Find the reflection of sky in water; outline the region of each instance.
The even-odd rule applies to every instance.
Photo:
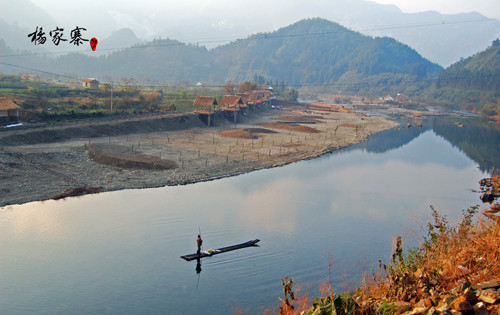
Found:
[[[263,182],[262,186],[251,193],[244,199],[245,209],[263,209],[251,213],[263,218],[295,216],[303,214],[299,209],[318,208],[327,208],[337,216],[350,216],[357,214],[356,219],[383,219],[387,217],[400,215],[403,210],[408,215],[415,214],[415,210],[420,209],[428,210],[431,203],[439,208],[442,203],[451,203],[452,214],[455,210],[452,205],[464,207],[464,199],[470,201],[470,196],[464,198],[463,194],[467,195],[464,186],[471,189],[476,188],[477,178],[483,175],[474,168],[476,164],[443,139],[427,131],[405,146],[383,154],[369,153],[359,150],[341,152],[315,160],[297,163],[287,167],[248,175],[252,182]],[[265,221],[254,218],[248,222],[258,222]],[[266,222],[264,226],[268,227],[274,223]],[[283,176],[292,172],[294,176]],[[274,195],[279,201],[271,200]],[[278,220],[273,224],[280,224]]]
[[[430,217],[431,203],[454,222],[463,208],[479,203],[478,194],[469,190],[477,188],[477,181],[486,175],[477,169],[477,165],[445,140],[427,130],[403,146],[381,153],[371,153],[355,147],[316,159],[221,180],[180,187],[121,191],[59,201],[49,201],[9,207],[0,212],[0,297],[0,309],[14,310],[17,306],[26,311],[44,310],[48,313],[78,309],[82,313],[112,311],[144,312],[175,311],[216,313],[225,312],[233,306],[254,309],[254,304],[274,306],[280,293],[281,275],[287,274],[315,291],[319,282],[328,280],[328,264],[334,262],[334,285],[339,289],[342,279],[358,281],[360,272],[390,256],[392,238],[398,235],[406,236],[406,242],[414,244],[421,239],[419,229]],[[178,256],[195,252],[194,239],[200,228],[205,242],[205,249],[230,245],[256,238],[261,238],[261,247],[242,250],[209,258],[203,261],[203,270],[199,278],[194,271],[195,265],[181,260]]]
[[[437,136],[431,131],[426,131],[410,142],[404,150],[394,150],[389,157],[399,159],[412,162],[410,163],[414,164],[433,163],[453,167],[457,169],[461,169],[476,164],[464,154],[457,154],[457,149],[453,147],[450,143],[441,137]]]

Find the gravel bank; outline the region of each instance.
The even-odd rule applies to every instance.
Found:
[[[304,113],[295,109],[283,111],[272,111],[253,113],[236,125],[221,121],[217,127],[206,128],[193,114],[143,118],[132,121],[94,122],[81,122],[77,125],[20,130],[4,131],[0,134],[0,206],[50,199],[79,187],[98,188],[102,191],[159,187],[173,185],[182,185],[237,175],[260,169],[273,167],[319,156],[364,140],[370,135],[397,126],[394,122],[378,117],[366,117],[349,113],[329,112]],[[90,144],[99,144],[100,148],[131,148],[125,155],[147,156],[149,160],[162,160],[175,162],[177,168],[167,169],[129,168],[101,164],[91,159],[88,150]],[[228,137],[219,131],[235,128],[255,131],[252,137],[239,138]],[[290,115],[300,116],[299,123],[290,121]],[[314,115],[314,121],[304,120],[306,115]],[[280,121],[278,116],[285,114],[288,121]],[[279,128],[271,128],[275,123],[280,124]],[[296,128],[302,125],[309,128]],[[293,127],[283,128],[287,124]]]

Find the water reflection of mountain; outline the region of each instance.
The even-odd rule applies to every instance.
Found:
[[[470,158],[479,164],[481,171],[490,171],[492,167],[500,170],[500,129],[498,124],[489,124],[482,119],[471,118],[447,117],[440,117],[429,121],[435,133],[441,136],[464,152]]]
[[[459,148],[463,152],[471,159],[478,163],[482,171],[491,171],[492,167],[500,170],[500,127],[496,124],[490,124],[483,119],[479,118],[443,117],[436,117],[423,122],[424,127],[418,128],[414,126],[406,128],[406,121],[402,121],[400,129],[396,129],[390,130],[370,136],[370,141],[366,141],[352,147],[349,149],[364,149],[369,152],[378,153],[383,153],[390,150],[396,149],[408,143],[423,133],[429,130],[433,130],[436,134],[444,138],[454,146]]]
[[[383,153],[390,150],[398,148],[408,143],[414,139],[427,130],[431,129],[429,126],[420,128],[414,126],[409,128],[406,127],[406,122],[401,122],[401,127],[398,129],[393,129],[380,133],[370,136],[370,141],[365,141],[357,145],[353,146],[353,149],[364,149],[369,152],[378,153]]]

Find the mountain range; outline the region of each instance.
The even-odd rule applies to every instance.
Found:
[[[292,85],[324,85],[355,92],[360,90],[385,93],[391,89],[402,89],[408,86],[404,82],[426,78],[435,77],[442,68],[424,58],[408,46],[390,38],[374,38],[350,30],[336,23],[319,18],[303,20],[270,33],[261,33],[209,50],[202,46],[185,44],[172,39],[157,39],[145,44],[99,56],[92,56],[88,54],[72,53],[53,58],[30,56],[5,57],[2,60],[51,72],[82,77],[95,77],[105,81],[118,80],[131,77],[144,83],[163,82],[194,82],[223,83],[229,81],[240,82],[253,79],[256,74],[268,80],[282,80]],[[7,71],[9,67],[0,65],[0,70]],[[129,36],[131,32],[126,32],[122,35]]]
[[[42,76],[53,78],[49,73],[56,73],[73,78],[95,77],[102,81],[118,81],[124,78],[132,78],[145,84],[192,83],[223,84],[228,81],[240,82],[258,77],[263,80],[284,82],[295,87],[321,88],[325,91],[377,95],[388,93],[400,93],[438,102],[444,105],[461,106],[490,116],[499,113],[500,42],[496,38],[490,47],[467,58],[463,58],[445,69],[423,57],[409,46],[390,37],[371,37],[322,18],[305,19],[274,31],[259,33],[210,49],[198,44],[187,44],[177,40],[159,38],[146,42],[137,37],[132,29],[122,29],[101,40],[96,53],[87,48],[80,48],[86,53],[48,54],[29,54],[10,48],[6,40],[0,38],[0,73],[29,73],[35,69],[46,71]],[[11,32],[11,37],[21,36],[22,32],[16,32],[17,28],[4,24],[0,25]],[[135,45],[127,49],[115,49],[125,42]]]
[[[245,38],[253,34],[275,30],[305,18],[320,17],[340,24],[352,30],[371,36],[391,37],[415,49],[425,58],[446,67],[462,58],[466,58],[488,47],[500,35],[500,21],[488,18],[476,12],[453,14],[441,14],[437,12],[405,13],[393,5],[384,5],[365,0],[290,0],[286,2],[257,0],[245,4],[245,10],[241,11],[241,5],[228,0],[221,0],[216,2],[198,3],[196,8],[191,6],[189,1],[185,3],[152,4],[147,1],[142,4],[132,2],[117,6],[113,1],[106,2],[91,0],[78,7],[65,4],[61,7],[74,8],[72,14],[63,14],[48,3],[43,4],[47,11],[35,5],[29,0],[17,0],[3,3],[0,18],[0,37],[15,51],[29,49],[37,52],[75,50],[66,45],[62,48],[48,45],[35,47],[27,40],[26,35],[34,30],[36,26],[43,26],[47,30],[57,26],[69,29],[77,25],[87,28],[91,37],[96,36],[104,47],[111,34],[123,28],[129,28],[136,34],[129,41],[125,38],[115,47],[126,48],[138,42],[134,37],[142,41],[148,41],[160,38],[172,38],[190,44],[199,44],[210,49],[238,38]]]

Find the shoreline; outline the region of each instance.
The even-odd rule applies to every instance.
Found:
[[[56,142],[33,144],[14,144],[0,149],[0,167],[6,175],[0,181],[0,207],[69,196],[74,191],[104,192],[131,189],[140,189],[184,185],[210,181],[289,164],[318,157],[366,140],[370,135],[396,127],[398,123],[379,117],[369,117],[353,113],[305,111],[287,107],[285,110],[251,113],[236,125],[225,121],[215,128],[203,126],[200,121],[186,114],[185,122],[166,131],[151,130],[152,120],[141,120],[146,127],[143,133],[139,127],[137,133],[86,139],[80,138]],[[177,168],[165,169],[124,168],[117,165],[107,165],[98,163],[92,159],[88,149],[95,144],[116,155],[113,151],[116,147],[126,148],[128,153],[120,152],[123,157],[142,157],[176,164]],[[228,136],[220,131],[230,130],[236,135]],[[97,127],[83,125],[82,130]],[[28,138],[21,131],[20,139]],[[178,123],[179,114],[172,118]]]

